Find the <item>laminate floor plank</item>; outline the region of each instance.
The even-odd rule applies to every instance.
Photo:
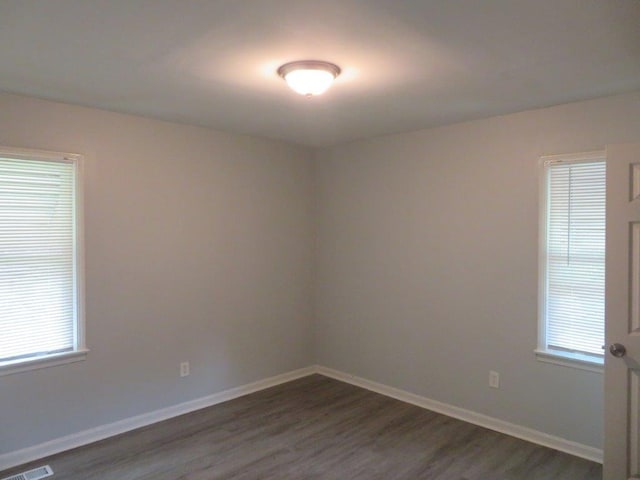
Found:
[[[56,474],[51,479],[79,480],[399,480],[601,480],[601,465],[470,424],[319,375],[307,377],[56,455],[0,474],[0,478],[46,463],[50,464]]]

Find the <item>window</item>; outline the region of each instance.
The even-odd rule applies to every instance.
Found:
[[[539,344],[536,352],[540,360],[582,367],[600,371],[603,360],[605,291],[605,227],[606,167],[604,151],[584,154],[543,157],[540,259],[541,266]]]
[[[82,289],[82,232],[79,212],[81,205],[81,156],[33,151],[0,149],[0,375],[84,359],[86,351],[84,341]]]

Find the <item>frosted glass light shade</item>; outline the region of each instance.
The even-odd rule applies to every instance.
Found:
[[[333,75],[327,71],[308,69],[304,69],[302,70],[296,70],[286,74],[285,79],[288,85],[297,93],[308,96],[323,94],[331,85],[334,79]]]
[[[327,62],[315,61],[300,61],[285,64],[278,69],[279,75],[283,77],[289,86],[296,92],[302,95],[309,96],[319,95],[325,92],[331,85],[333,81],[340,73],[340,69],[335,65]]]

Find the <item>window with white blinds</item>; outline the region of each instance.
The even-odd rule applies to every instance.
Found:
[[[542,344],[538,347],[547,352],[579,357],[583,360],[600,362],[603,356],[605,295],[605,238],[606,164],[603,155],[592,154],[584,158],[559,158],[548,160],[544,163],[545,183],[545,235],[542,246],[543,260],[543,291],[541,335]]]
[[[78,267],[79,233],[77,218],[79,159],[52,155],[0,152],[0,369],[38,360],[63,357],[83,349]]]

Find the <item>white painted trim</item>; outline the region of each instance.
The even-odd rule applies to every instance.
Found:
[[[542,362],[564,366],[602,374],[604,373],[604,357],[596,357],[578,353],[537,349],[534,351],[537,360]]]
[[[5,362],[0,362],[0,376],[4,376],[27,371],[55,366],[67,364],[85,360],[89,350],[83,349],[67,352],[57,353],[39,357],[32,357],[25,360],[23,359]]]
[[[549,157],[541,157],[539,160],[539,166],[538,171],[539,179],[538,223],[539,227],[538,248],[538,304],[537,321],[538,325],[537,350],[546,349],[547,343],[547,331],[546,314],[547,304],[546,300],[547,294],[546,270],[547,250],[547,227],[548,205],[547,193],[549,188],[546,164]]]
[[[540,159],[542,165],[546,164],[559,163],[586,162],[597,161],[601,161],[606,158],[606,150],[598,150],[594,151],[582,152],[577,153],[559,154],[541,156]]]
[[[118,421],[62,437],[30,447],[0,455],[0,471],[11,468],[64,451],[91,443],[116,435],[194,411],[211,406],[271,387],[313,374],[317,372],[317,368],[312,366],[285,373],[193,400]]]
[[[74,312],[75,320],[74,325],[75,329],[74,336],[76,350],[81,350],[88,351],[86,339],[85,282],[85,252],[84,209],[85,202],[84,191],[85,173],[84,175],[85,161],[83,155],[69,154],[64,158],[73,161],[75,167],[74,196],[75,200],[74,205],[74,247],[73,251],[74,255],[73,259],[74,267]]]
[[[89,350],[86,343],[85,330],[85,269],[84,246],[84,158],[81,154],[4,146],[0,146],[0,156],[15,159],[33,160],[64,163],[73,165],[73,254],[73,318],[74,337],[73,351],[67,352],[48,354],[41,357],[33,357],[0,363],[0,376],[12,374],[85,360]]]
[[[606,150],[541,156],[538,163],[538,206],[539,210],[538,217],[538,335],[537,347],[534,351],[537,361],[595,372],[602,372],[603,368],[595,361],[583,360],[589,356],[574,355],[574,359],[569,355],[556,354],[548,349],[547,340],[547,224],[549,213],[548,194],[550,189],[548,167],[553,164],[564,163],[581,163],[606,161]]]
[[[603,451],[558,437],[438,401],[336,370],[316,365],[281,374],[204,397],[90,429],[59,438],[34,446],[0,455],[0,471],[8,469],[64,451],[75,448],[187,413],[211,406],[287,382],[317,373],[347,383],[423,408],[537,444],[600,463],[603,461]]]
[[[408,403],[486,428],[579,457],[599,463],[603,463],[603,451],[599,449],[568,440],[482,414],[431,399],[333,369],[318,366],[316,370],[319,374],[363,388]]]

